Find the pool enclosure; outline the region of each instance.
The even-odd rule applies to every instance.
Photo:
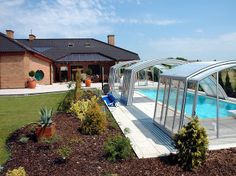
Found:
[[[133,97],[135,88],[140,87],[156,87],[157,85],[158,80],[158,76],[155,76],[155,72],[155,68],[159,70],[159,73],[157,74],[156,75],[158,75],[164,70],[171,69],[169,68],[174,67],[178,65],[185,64],[188,62],[186,61],[170,58],[168,59],[162,59],[148,60],[141,62],[139,62],[128,67],[124,69],[123,85],[120,90],[121,90],[120,94],[121,92],[120,100],[123,104],[127,105],[131,105],[133,101]]]
[[[134,60],[132,61],[120,62],[120,63],[113,65],[110,69],[108,83],[112,92],[114,93],[116,92],[120,92],[121,87],[123,86],[122,83],[124,70],[125,68],[130,66],[134,64],[140,62],[136,60]]]
[[[215,138],[231,136],[236,136],[236,120],[232,112],[236,112],[236,106],[235,102],[231,102],[224,90],[219,83],[219,72],[226,69],[236,67],[236,59],[231,61],[197,62],[181,65],[161,73],[157,91],[154,116],[153,120],[155,124],[162,127],[171,134],[178,132],[182,127],[182,126],[188,122],[191,117],[196,115],[200,120],[201,124],[205,127],[210,138]]]

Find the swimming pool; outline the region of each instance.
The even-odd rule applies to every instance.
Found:
[[[210,118],[216,118],[216,99],[214,98],[202,95],[198,95],[198,98],[196,110],[196,114],[199,118],[203,119]],[[228,111],[231,110],[236,110],[236,104],[220,100],[219,103],[219,117],[222,118],[229,117],[230,115]],[[186,100],[185,113],[189,116],[191,116],[192,110],[192,104],[194,100],[194,94],[193,94],[189,92],[188,91]],[[153,100],[156,100],[156,96],[157,90],[155,89],[141,89],[137,91],[144,95]],[[176,91],[174,88],[170,93],[169,106],[174,107],[176,99]],[[162,102],[164,91],[163,89],[160,89],[158,96],[158,101]],[[179,110],[181,109],[181,105],[182,95],[179,95],[179,101],[177,109]]]

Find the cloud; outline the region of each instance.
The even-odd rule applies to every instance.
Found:
[[[10,28],[14,30],[22,36],[28,35],[24,34],[31,29],[36,32],[36,35],[43,37],[56,37],[69,37],[78,36],[80,37],[97,35],[111,32],[113,30],[107,25],[103,25],[104,21],[102,19],[107,16],[109,16],[112,14],[108,10],[102,7],[102,0],[82,0],[78,1],[74,0],[68,0],[46,1],[43,0],[39,1],[27,1],[19,0],[21,1],[14,0],[14,2],[1,4],[0,11],[0,20],[3,28]],[[33,2],[35,4],[29,4]],[[7,7],[11,6],[11,8]]]
[[[129,17],[123,18],[116,14],[116,9],[112,5],[114,0],[107,1],[101,0],[58,0],[52,1],[42,0],[38,1],[22,0],[18,0],[4,1],[0,0],[0,21],[1,23],[0,30],[11,29],[15,30],[17,37],[26,37],[31,29],[35,35],[42,38],[43,37],[92,37],[100,35],[105,35],[113,32],[116,27],[113,25],[120,24],[131,24],[158,25],[162,26],[165,25],[170,25],[178,23],[180,21],[167,19],[159,20],[152,18],[146,18],[140,19]],[[121,0],[117,3],[129,2],[138,5],[143,2],[140,0]]]
[[[151,50],[153,50],[153,56],[149,56],[152,57],[177,57],[179,56],[192,59],[215,60],[213,59],[221,60],[230,59],[234,59],[236,58],[236,54],[235,50],[236,46],[236,32],[232,33],[229,33],[220,35],[214,38],[165,38],[157,40],[153,40],[149,42],[150,51]]]
[[[236,32],[232,33],[225,34],[220,36],[220,40],[224,41],[228,41],[228,42],[232,41],[232,42],[236,41]]]
[[[199,28],[194,31],[197,33],[203,33],[205,31],[201,28]]]

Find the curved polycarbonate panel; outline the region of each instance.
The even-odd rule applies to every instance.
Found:
[[[131,105],[133,100],[133,95],[136,81],[140,79],[138,78],[142,78],[140,83],[139,81],[138,83],[139,87],[142,83],[142,85],[147,84],[148,78],[147,74],[145,70],[146,69],[152,67],[157,67],[157,65],[161,65],[162,66],[163,64],[168,65],[174,66],[189,63],[186,61],[175,59],[170,58],[168,59],[160,59],[148,60],[134,64],[129,67],[125,68],[123,80],[123,88],[121,94],[121,101],[126,105]],[[154,78],[154,74],[152,74],[153,76]]]

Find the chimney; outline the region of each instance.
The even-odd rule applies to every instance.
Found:
[[[115,35],[109,35],[107,36],[108,44],[113,45],[115,45]]]
[[[32,41],[36,39],[36,36],[32,34],[29,34],[29,41]]]
[[[12,38],[10,39],[14,39],[14,31],[12,30],[6,30],[6,33],[7,37]]]

